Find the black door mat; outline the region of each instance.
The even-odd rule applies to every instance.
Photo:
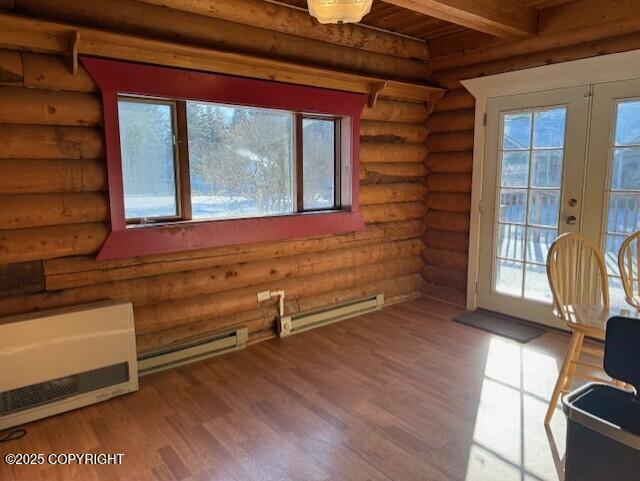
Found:
[[[528,321],[505,315],[481,309],[473,311],[468,311],[453,318],[454,321],[458,322],[514,340],[521,343],[526,343],[540,336],[546,332],[544,328],[534,325]]]

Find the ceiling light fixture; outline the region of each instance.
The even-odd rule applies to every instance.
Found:
[[[321,24],[336,23],[352,23],[359,22],[364,16],[370,12],[371,6],[373,0],[308,0],[308,5],[309,13],[316,18]]]

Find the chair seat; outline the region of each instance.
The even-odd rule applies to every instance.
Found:
[[[638,317],[639,314],[637,310],[632,308],[606,307],[602,305],[579,305],[577,304],[564,306],[566,313],[566,318],[559,317],[558,312],[554,310],[554,314],[561,320],[565,322],[570,329],[581,333],[589,337],[595,338],[604,341],[607,321],[612,317],[618,316],[629,317]]]

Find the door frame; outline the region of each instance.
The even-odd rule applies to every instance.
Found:
[[[467,285],[467,309],[472,310],[478,307],[477,291],[479,279],[480,239],[481,226],[483,174],[486,136],[485,127],[488,98],[573,87],[640,78],[640,49],[628,52],[605,55],[578,60],[471,79],[461,80],[462,85],[476,98],[475,113],[472,182]]]

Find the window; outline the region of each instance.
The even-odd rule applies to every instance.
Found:
[[[187,118],[188,144],[190,153],[193,215],[194,219],[254,217],[285,214],[296,212],[295,208],[293,183],[295,174],[294,123],[292,113],[265,109],[231,107],[201,102],[187,102]]]
[[[91,58],[80,59],[101,90],[103,101],[111,222],[111,233],[98,255],[100,260],[256,242],[351,232],[362,229],[364,222],[358,208],[358,162],[360,114],[366,101],[366,95],[297,85]]]
[[[160,219],[179,219],[183,213],[178,203],[180,187],[177,183],[180,177],[177,173],[178,157],[174,144],[176,117],[174,104],[170,102],[136,99],[121,98],[118,103],[118,110],[120,133],[124,191],[125,216],[128,222],[142,222]]]
[[[230,106],[206,102],[161,100],[119,95],[118,110],[124,191],[125,217],[128,225],[162,222],[271,216],[311,211],[339,209],[340,205],[339,191],[340,154],[335,137],[339,134],[339,119],[334,117],[319,117],[298,113],[266,109]],[[303,148],[296,148],[298,142]]]
[[[336,138],[339,134],[339,130],[335,120],[316,118],[302,118],[302,137],[303,141],[302,154],[302,175],[303,181],[300,185],[303,190],[303,195],[299,196],[303,201],[302,206],[303,210],[330,209],[340,204],[340,191],[334,187],[340,183],[339,179],[340,167],[336,163],[339,159]]]

